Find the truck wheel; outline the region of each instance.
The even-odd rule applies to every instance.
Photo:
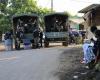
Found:
[[[62,45],[64,46],[68,46],[68,42],[63,42]]]
[[[19,44],[16,40],[15,43],[15,48],[16,50],[20,50],[20,42]]]
[[[44,42],[44,47],[49,47],[49,42]]]

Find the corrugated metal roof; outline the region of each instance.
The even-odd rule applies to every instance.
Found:
[[[79,11],[79,13],[85,13],[93,9],[95,9],[100,8],[100,4],[94,4],[90,5],[87,7]]]

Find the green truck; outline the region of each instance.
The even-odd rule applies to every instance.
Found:
[[[63,47],[64,46],[67,46],[68,44],[68,30],[69,26],[68,21],[68,15],[63,13],[50,13],[52,14],[45,15],[44,18],[45,26],[45,30],[44,34],[45,34],[44,46],[47,47],[48,47],[50,42],[52,43],[53,42],[62,42]]]
[[[39,25],[38,15],[34,14],[22,14],[18,15],[14,15],[12,18],[12,27],[13,25],[12,29],[13,27],[13,32],[15,43],[15,49],[20,49],[20,44],[23,43],[23,37],[26,39],[30,40],[30,41],[33,45],[34,40],[33,42],[33,32],[36,28],[40,28],[39,27],[38,23]]]

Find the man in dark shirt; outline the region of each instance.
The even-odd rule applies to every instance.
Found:
[[[43,32],[41,30],[40,35],[40,44],[42,48],[42,44],[43,36]]]
[[[96,55],[96,61],[97,63],[100,59],[100,30],[96,30],[95,33],[95,37],[96,35],[97,41],[96,40],[95,45],[97,49],[95,50],[97,50]]]
[[[94,39],[94,42],[93,51],[96,57],[95,63],[96,62],[97,63],[100,59],[100,30],[98,30],[96,26],[92,26],[90,30],[91,30],[91,31],[95,36],[97,38],[96,42]]]
[[[39,31],[40,30],[36,29],[33,31],[33,35],[34,43],[35,48],[38,48],[39,46]]]

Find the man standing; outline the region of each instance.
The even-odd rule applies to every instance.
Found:
[[[42,43],[43,37],[43,33],[44,32],[40,31],[40,45],[42,48]]]
[[[14,49],[13,48],[13,42],[12,35],[10,31],[7,31],[4,36],[5,42],[5,47],[7,51]]]
[[[38,48],[39,46],[39,31],[40,30],[36,29],[33,31],[33,35],[34,43],[35,48]]]

